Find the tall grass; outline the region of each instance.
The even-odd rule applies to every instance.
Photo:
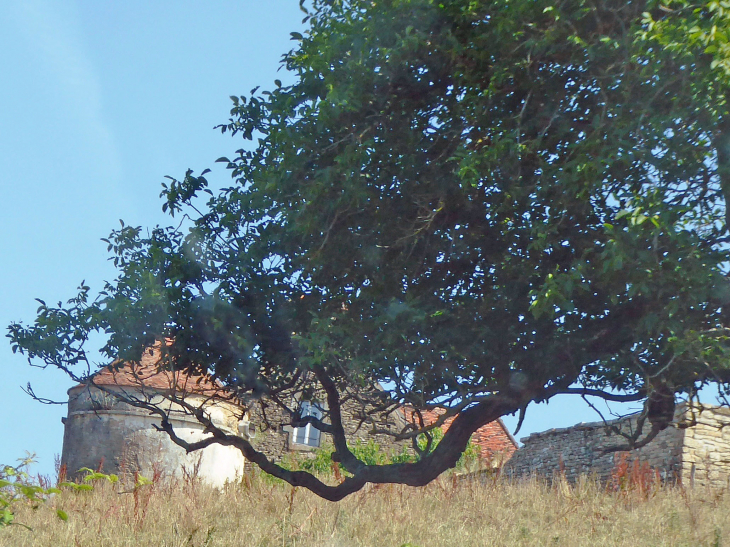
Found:
[[[479,546],[494,545],[589,546],[711,546],[730,545],[730,494],[726,491],[693,490],[649,484],[642,486],[629,482],[609,490],[586,477],[572,485],[559,479],[549,483],[537,479],[514,483],[483,475],[477,479],[462,479],[446,474],[424,489],[393,485],[369,487],[337,503],[328,503],[303,490],[282,485],[255,474],[220,491],[204,486],[194,479],[124,486],[99,480],[92,492],[66,490],[36,509],[20,504],[15,517],[33,530],[15,527],[0,529],[0,546],[303,546]],[[61,507],[70,515],[67,523],[56,518],[56,509]]]

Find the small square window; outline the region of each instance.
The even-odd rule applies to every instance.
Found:
[[[321,432],[311,424],[307,424],[306,426],[294,428],[293,435],[293,439],[296,444],[304,445],[312,447],[320,447]],[[317,405],[308,401],[301,402],[300,410],[302,418],[310,416],[321,420],[323,414],[322,409]]]

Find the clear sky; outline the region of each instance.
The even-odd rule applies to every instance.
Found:
[[[272,89],[274,79],[289,80],[279,68],[281,55],[291,48],[290,32],[303,30],[297,0],[261,0],[80,2],[76,0],[24,0],[20,2],[0,2],[0,178],[0,325],[4,329],[12,321],[33,321],[39,297],[50,303],[69,299],[83,279],[96,291],[115,276],[102,241],[122,218],[126,224],[148,226],[170,223],[161,211],[160,186],[166,174],[180,178],[188,167],[198,172],[211,167],[209,179],[215,187],[230,184],[228,172],[214,160],[241,148],[241,141],[212,129],[229,118],[230,95],[245,95],[256,85]],[[63,401],[71,382],[59,371],[32,369],[20,355],[13,355],[6,340],[0,343],[0,463],[11,463],[28,451],[37,453],[37,473],[53,474],[55,454],[61,453],[65,406],[48,406],[35,402],[20,389],[30,381],[39,396]],[[520,436],[536,431],[599,419],[582,401],[565,398],[529,408]],[[514,427],[515,417],[504,420]]]

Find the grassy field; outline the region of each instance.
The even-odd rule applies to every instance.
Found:
[[[400,486],[370,487],[338,503],[326,502],[305,491],[256,476],[221,492],[190,481],[152,484],[129,489],[100,480],[92,492],[64,491],[35,510],[19,504],[16,519],[32,529],[16,526],[0,529],[0,546],[318,546],[499,546],[528,545],[551,546],[730,546],[730,492],[652,486],[611,492],[587,479],[572,486],[560,480],[551,485],[535,480],[512,484],[497,479],[462,480],[446,475],[423,489]],[[56,517],[56,508],[63,508],[69,516],[67,523]]]

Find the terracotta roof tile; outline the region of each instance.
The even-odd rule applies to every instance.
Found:
[[[186,374],[182,371],[159,370],[160,350],[155,348],[146,350],[138,363],[115,363],[101,369],[93,375],[93,383],[104,386],[111,386],[145,388],[156,390],[217,397],[224,399],[233,399],[233,394],[217,381],[207,375]],[[80,383],[76,388],[84,386]]]
[[[479,447],[482,457],[489,459],[495,457],[503,458],[502,461],[506,461],[518,448],[517,443],[500,418],[483,426],[476,430],[471,438],[471,442],[475,445]],[[425,425],[433,424],[445,411],[445,409],[440,409],[429,410],[421,412]],[[442,431],[445,433],[455,418],[450,416],[441,427]],[[411,420],[414,413],[412,409],[403,409],[406,414],[406,419]]]

